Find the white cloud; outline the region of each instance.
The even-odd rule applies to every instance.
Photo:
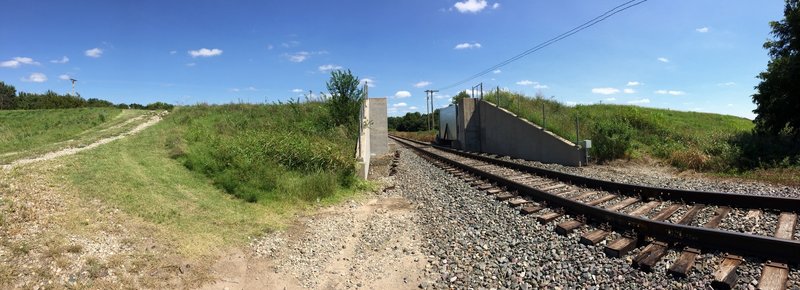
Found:
[[[660,57],[656,59],[659,61],[665,63],[669,63],[670,61],[670,60],[664,57]]]
[[[629,81],[627,84],[627,86],[636,86],[643,85],[643,84],[637,81]]]
[[[496,3],[498,2],[494,3],[492,6],[492,9],[498,9],[500,7],[500,3]]]
[[[233,88],[229,90],[232,92],[240,92],[240,89],[238,88]]]
[[[623,92],[627,94],[633,94],[637,92],[634,89],[630,88],[625,88],[624,87]]]
[[[703,27],[695,29],[697,32],[701,33],[705,33],[709,32],[709,28],[707,27]]]
[[[301,51],[293,54],[287,54],[286,57],[287,57],[289,61],[299,63],[305,61],[310,55],[310,53],[305,51]]]
[[[302,89],[294,89],[290,91],[293,93],[301,93],[305,91]]]
[[[502,71],[499,69],[495,70],[494,69],[493,74],[500,74]]]
[[[359,85],[362,86],[365,84],[369,87],[375,87],[375,83],[377,83],[371,78],[364,78],[360,80]]]
[[[61,74],[60,76],[59,74],[59,79],[64,80],[70,80],[72,77],[69,75],[65,74]]]
[[[415,110],[419,109],[415,106],[412,106],[407,109],[411,110]]]
[[[342,67],[337,65],[330,64],[326,64],[326,65],[319,66],[318,69],[321,72],[329,72],[334,70],[338,70],[342,69]]]
[[[281,44],[284,48],[288,48],[297,46],[301,43],[297,41],[289,41]]]
[[[605,87],[607,88],[593,88],[591,91],[596,94],[609,95],[615,94],[620,92],[620,90],[615,88]]]
[[[89,57],[98,58],[103,54],[103,50],[99,48],[93,48],[85,51],[85,55]]]
[[[546,85],[543,85],[537,82],[534,82],[534,84],[533,88],[536,89],[547,89],[550,88]]]
[[[734,82],[728,82],[724,83],[721,83],[717,84],[718,86],[729,87],[736,86],[736,83]]]
[[[400,103],[393,104],[392,107],[397,108],[401,107],[405,107],[408,105],[404,102],[400,102]]]
[[[611,97],[603,99],[603,101],[609,102],[613,102],[617,100],[615,97]]]
[[[198,50],[191,50],[187,52],[194,58],[199,57],[209,57],[221,55],[224,52],[221,50],[216,48],[212,49],[202,48]]]
[[[658,94],[667,94],[675,96],[683,95],[687,94],[683,91],[673,90],[658,90],[653,93]]]
[[[438,95],[440,94],[436,94],[433,96],[437,99],[449,99],[452,97],[448,94],[444,94]]]
[[[463,2],[457,2],[453,5],[459,12],[464,13],[477,13],[486,8],[487,4],[487,0],[467,0]]]
[[[256,91],[259,89],[254,88],[256,87],[250,86],[246,88],[245,89],[245,90],[250,91]]]
[[[64,56],[60,59],[52,60],[49,62],[59,64],[64,64],[68,62],[69,62],[69,58],[66,56]]]
[[[421,81],[413,85],[416,88],[422,88],[431,85],[431,82],[427,81]]]
[[[646,104],[650,103],[650,100],[646,98],[642,99],[629,101],[626,103],[631,104]]]
[[[526,86],[531,85],[535,83],[529,80],[522,80],[515,83],[518,85]]]
[[[466,49],[481,48],[481,44],[476,42],[474,43],[463,43],[457,44],[454,48],[454,49],[459,50]]]
[[[196,63],[192,62],[188,63],[187,62],[186,66],[191,67],[196,66]]]
[[[35,61],[31,58],[27,57],[15,57],[11,60],[0,62],[0,67],[15,68],[16,68],[23,64],[32,65],[40,65],[40,63]]]
[[[29,82],[34,82],[41,83],[47,81],[48,79],[46,75],[42,73],[33,73],[29,76],[25,78],[22,78],[22,81]]]
[[[734,105],[735,104],[730,104],[730,103],[726,105],[729,107],[733,107]]]
[[[394,98],[405,98],[410,97],[412,96],[410,92],[406,91],[397,91],[394,96],[396,97]]]
[[[168,52],[170,53],[168,54],[173,55],[177,53],[177,51],[175,50],[173,50]]]

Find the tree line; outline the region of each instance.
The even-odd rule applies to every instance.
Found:
[[[24,110],[47,109],[60,109],[90,107],[114,107],[124,109],[168,110],[172,110],[174,106],[170,104],[162,102],[157,102],[145,105],[135,103],[127,104],[123,103],[115,104],[109,101],[96,98],[83,99],[80,95],[59,94],[53,91],[49,90],[44,93],[39,93],[17,92],[15,86],[0,81],[0,110]]]

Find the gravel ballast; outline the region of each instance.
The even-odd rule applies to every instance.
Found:
[[[557,235],[554,230],[555,225],[572,217],[562,217],[546,225],[539,224],[533,217],[520,215],[518,211],[474,189],[457,178],[449,175],[407,149],[401,149],[399,172],[396,176],[396,191],[414,203],[421,220],[422,250],[428,261],[425,271],[426,280],[420,284],[420,288],[443,288],[500,289],[507,288],[530,289],[546,288],[565,289],[685,289],[708,288],[721,253],[705,253],[699,256],[694,270],[684,280],[671,277],[665,273],[681,249],[670,249],[668,256],[657,264],[652,272],[645,272],[630,266],[632,258],[640,251],[641,247],[618,259],[606,257],[602,249],[610,239],[595,246],[582,245],[577,242],[581,234],[594,228],[584,227],[566,236]],[[762,261],[748,259],[740,269],[738,287],[743,289],[754,288],[760,274]],[[616,181],[665,186],[664,182],[656,182],[664,176],[651,178],[630,175]],[[695,183],[702,186],[701,190],[716,191],[730,191],[730,183],[717,186],[707,180]],[[713,211],[704,210],[699,216],[706,221]],[[799,285],[793,279],[788,285],[790,289]],[[797,270],[792,270],[789,277],[797,277]],[[692,188],[689,182],[677,188]],[[677,179],[670,182],[672,186],[678,183]],[[602,178],[602,173],[591,177]],[[619,236],[615,232],[610,237]],[[798,192],[794,189],[786,192]]]

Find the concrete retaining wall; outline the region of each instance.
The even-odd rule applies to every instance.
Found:
[[[464,122],[459,122],[459,127],[465,134],[459,134],[458,149],[489,153],[548,163],[555,163],[570,166],[581,166],[586,164],[586,157],[585,150],[571,142],[543,129],[539,126],[521,118],[514,114],[489,102],[475,99],[464,99],[459,105],[458,120]]]
[[[365,179],[368,177],[370,161],[373,156],[381,156],[388,153],[388,130],[387,107],[387,102],[386,98],[370,98],[365,100],[361,110],[361,125],[355,154],[357,162],[357,175]]]
[[[481,119],[480,136],[482,151],[497,154],[530,160],[540,161],[546,163],[555,163],[572,166],[580,166],[585,164],[585,152],[573,143],[545,130],[541,127],[519,117],[514,114],[487,101],[479,101],[479,114]]]

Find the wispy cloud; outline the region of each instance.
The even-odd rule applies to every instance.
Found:
[[[59,74],[59,79],[62,80],[70,80],[72,77],[70,75],[66,74],[61,74],[60,76]]]
[[[416,88],[422,88],[431,85],[431,82],[427,81],[421,81],[413,85]]]
[[[176,50],[173,50],[169,51],[170,56],[171,55],[173,55],[177,54],[177,51]]]
[[[42,73],[33,73],[28,76],[29,77],[22,78],[22,81],[28,82],[32,82],[41,83],[47,81],[48,79],[46,75]]]
[[[631,104],[646,104],[650,103],[650,100],[646,98],[642,99],[641,99],[629,101],[626,103]]]
[[[709,32],[710,29],[707,27],[703,27],[695,29],[697,32],[701,33],[705,33]]]
[[[13,59],[6,61],[0,62],[0,67],[12,68],[16,68],[24,64],[29,65],[40,65],[40,63],[35,61],[31,58],[27,57],[14,57]]]
[[[394,98],[405,98],[410,97],[412,96],[410,92],[408,91],[397,91],[394,96],[396,97]]]
[[[643,84],[637,81],[629,81],[627,84],[627,86],[636,86],[643,85]]]
[[[462,43],[458,44],[453,48],[457,50],[470,49],[474,49],[481,48],[481,44],[476,42],[474,43]]]
[[[615,97],[608,97],[610,98],[605,98],[601,101],[609,102],[613,102],[617,100]]]
[[[634,89],[630,88],[624,88],[623,91],[626,94],[633,94],[637,92]]]
[[[620,91],[619,89],[608,87],[604,87],[606,88],[593,88],[591,91],[592,93],[604,95],[610,95],[619,93]]]
[[[362,86],[366,84],[369,87],[375,87],[376,85],[375,86],[376,81],[372,78],[363,78],[361,79],[360,80],[359,85]]]
[[[302,89],[294,89],[290,91],[293,93],[301,93],[305,91]]]
[[[64,56],[60,59],[52,60],[49,62],[59,64],[64,64],[68,62],[69,62],[69,58],[66,56]]]
[[[461,13],[477,13],[485,9],[488,4],[486,0],[468,0],[461,2],[455,2],[454,7]]]
[[[526,86],[534,84],[534,82],[529,80],[522,80],[515,83],[518,85]]]
[[[196,63],[192,62],[188,62],[190,63],[186,63],[187,68],[188,67],[191,67],[196,66]]]
[[[289,61],[299,63],[305,61],[309,56],[311,54],[305,51],[301,51],[293,54],[287,54],[286,57],[287,57]]]
[[[717,84],[717,86],[728,87],[736,86],[736,83],[734,82],[724,82],[726,83],[721,83]]]
[[[407,109],[411,110],[415,110],[419,109],[415,106],[412,106]]]
[[[201,57],[209,57],[221,55],[224,52],[220,49],[215,48],[213,49],[202,48],[198,50],[191,50],[187,52],[194,58]]]
[[[298,41],[289,41],[281,43],[281,46],[285,48],[295,47],[299,45],[301,43]]]
[[[670,60],[664,57],[660,57],[656,59],[659,61],[665,63],[669,63],[670,61]]]
[[[503,71],[499,70],[501,69],[497,69],[493,71],[493,74],[499,74]]]
[[[492,5],[492,9],[496,9],[500,8],[500,3],[495,3]]]
[[[319,66],[318,69],[321,72],[329,72],[334,70],[338,70],[342,69],[342,67],[337,65],[331,64],[327,64],[325,65]]]
[[[401,103],[396,103],[391,106],[395,108],[405,107],[408,105],[404,102],[399,102]]]
[[[658,90],[653,93],[658,94],[666,94],[676,96],[684,95],[687,94],[683,91],[675,90]]]
[[[89,49],[84,52],[86,56],[94,58],[98,58],[101,57],[104,51],[100,48],[91,48],[93,49]]]

